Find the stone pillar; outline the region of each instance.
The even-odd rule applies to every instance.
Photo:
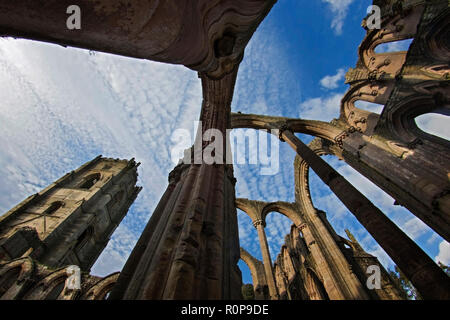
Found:
[[[450,299],[450,279],[434,262],[429,256],[406,235],[362,194],[338,173],[319,156],[308,147],[288,129],[284,128],[280,133],[280,137],[290,145],[309,165],[315,172],[330,188],[343,203],[355,216],[358,220],[368,231],[398,266],[420,293],[424,299]]]
[[[309,217],[312,221],[307,224],[303,224],[297,227],[302,233],[309,250],[316,263],[317,272],[323,277],[323,284],[328,295],[331,300],[366,300],[370,298],[365,291],[363,286],[352,272],[350,267],[342,253],[328,231],[323,225],[319,218],[313,220]]]
[[[180,177],[180,174],[183,170],[182,165],[174,169],[169,176],[169,185],[153,213],[149,221],[132,251],[126,263],[121,271],[117,281],[113,289],[110,294],[109,299],[113,300],[117,300],[122,298],[124,290],[127,288],[128,284],[136,270],[138,264],[149,243],[151,238],[155,231],[155,229],[161,219],[164,209],[172,194]]]
[[[179,165],[171,174],[169,188],[162,199],[125,267],[126,275],[118,283],[111,295],[111,299],[143,300],[152,299],[241,299],[241,274],[237,265],[240,255],[234,185],[236,181],[233,175],[232,166],[222,163],[218,160],[212,164],[207,164],[203,161],[191,164],[186,158],[184,163]],[[229,126],[231,98],[237,73],[237,69],[220,80],[212,80],[202,74],[203,104],[200,118],[202,125],[199,129],[196,144],[199,148],[195,155],[200,155],[208,145],[202,139],[208,129],[216,129],[222,133],[225,145],[225,131]]]
[[[412,143],[408,146],[403,143],[383,139],[384,141],[375,138],[370,140],[360,132],[353,132],[342,141],[342,157],[349,165],[362,174],[394,198],[397,204],[405,207],[446,240],[450,242],[450,199],[448,174],[450,170],[448,146],[444,146],[420,138],[416,140],[417,144]],[[386,148],[392,149],[389,153]],[[409,107],[413,108],[412,102]],[[396,145],[403,144],[403,146]]]
[[[265,269],[266,278],[269,290],[270,298],[272,300],[278,300],[278,295],[274,276],[272,263],[268,244],[264,229],[264,220],[257,220],[252,223],[257,230],[261,249],[263,260],[264,269]]]

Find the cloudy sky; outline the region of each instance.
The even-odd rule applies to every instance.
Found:
[[[184,67],[164,64],[30,41],[0,38],[0,182],[0,212],[5,212],[28,196],[37,192],[61,176],[100,154],[115,158],[136,158],[140,163],[138,184],[145,187],[91,271],[100,276],[120,270],[167,185],[167,177],[174,165],[171,160],[172,134],[176,129],[194,130],[194,121],[198,120],[201,103],[201,85],[196,73]],[[345,72],[356,64],[358,45],[365,35],[360,23],[372,1],[366,0],[316,0],[310,1],[284,0],[278,2],[257,31],[246,50],[239,72],[232,108],[234,112],[267,114],[329,121],[339,115],[339,101],[348,88],[344,83]],[[393,205],[394,200],[347,165],[330,156],[324,158],[379,207],[435,260],[450,264],[450,245],[404,208]],[[261,176],[259,165],[236,165],[237,197],[268,201],[294,201],[293,161],[296,155],[286,144],[279,144],[280,165],[278,174]],[[315,206],[327,212],[327,216],[338,233],[345,236],[344,228],[350,229],[366,250],[378,257],[386,267],[392,268],[393,263],[365,230],[320,180],[311,172],[311,190]],[[267,235],[273,260],[277,254],[292,223],[280,213],[270,213],[267,222]],[[241,246],[261,260],[261,255],[255,231],[248,216],[238,211]],[[447,119],[434,115],[426,115],[417,121],[422,130],[449,138],[450,125]],[[408,48],[409,42],[391,44],[379,50],[396,51]],[[251,282],[248,268],[240,261],[244,282]],[[379,113],[380,107],[364,103],[360,106]],[[306,143],[311,137],[299,135]]]

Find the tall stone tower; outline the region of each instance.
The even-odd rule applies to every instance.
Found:
[[[47,266],[54,268],[70,265],[77,265],[84,271],[88,271],[94,263],[108,242],[111,235],[123,218],[140,191],[142,187],[136,187],[138,165],[134,160],[122,160],[98,157],[86,163],[76,170],[67,174],[40,192],[31,196],[9,211],[0,218],[0,263],[23,257],[29,257]]]

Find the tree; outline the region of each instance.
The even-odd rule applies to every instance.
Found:
[[[401,294],[402,292],[404,298],[410,300],[422,300],[422,298],[417,290],[412,284],[406,277],[400,269],[396,266],[395,266],[394,270],[389,270],[388,272],[391,277],[401,291]]]
[[[246,300],[255,300],[254,289],[252,284],[246,284],[242,286],[242,291],[243,299]]]

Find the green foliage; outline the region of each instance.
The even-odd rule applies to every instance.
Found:
[[[403,295],[403,298],[410,300],[421,300],[422,298],[419,293],[409,280],[406,277],[396,265],[394,271],[392,270],[388,270],[389,275],[390,275],[394,282],[400,290],[402,295]]]
[[[391,270],[388,270],[389,275],[390,275],[394,282],[397,286],[402,292],[404,298],[410,300],[421,300],[422,298],[419,293],[412,284],[401,271],[396,265],[395,267],[395,271]],[[450,277],[450,267],[445,265],[439,261],[438,264],[443,271]]]
[[[242,286],[242,291],[243,299],[246,300],[255,300],[254,289],[252,284],[246,284]]]
[[[450,267],[440,262],[438,262],[438,264],[445,273],[449,276],[450,276]]]

